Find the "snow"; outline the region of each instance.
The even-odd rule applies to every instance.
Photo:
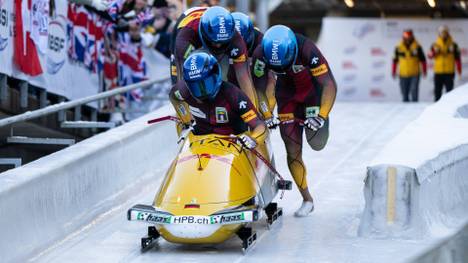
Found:
[[[446,95],[437,103],[426,108],[419,118],[410,124],[404,129],[392,140],[388,144],[378,156],[371,162],[370,166],[386,163],[396,164],[416,168],[420,167],[428,160],[434,159],[440,154],[463,144],[468,144],[468,120],[465,118],[460,118],[459,110],[468,107],[468,84],[457,88],[450,93]],[[417,148],[417,154],[414,153]]]
[[[430,237],[423,239],[375,239],[358,237],[357,230],[364,203],[362,191],[367,165],[392,137],[396,135],[407,123],[416,118],[426,105],[422,104],[376,104],[338,103],[331,116],[331,134],[329,144],[322,152],[314,152],[308,146],[304,146],[304,158],[309,172],[308,176],[309,186],[316,203],[315,210],[311,216],[304,218],[296,218],[292,216],[302,201],[296,188],[290,192],[286,192],[284,199],[279,201],[280,206],[284,208],[284,218],[270,230],[266,230],[266,223],[260,222],[255,224],[258,234],[258,243],[245,257],[240,251],[240,242],[237,237],[217,246],[195,246],[171,244],[163,240],[153,249],[144,253],[140,253],[139,240],[146,233],[146,225],[126,221],[126,210],[136,203],[151,203],[164,172],[159,172],[155,175],[159,178],[128,190],[125,195],[129,198],[116,206],[103,216],[99,217],[90,224],[75,232],[33,258],[33,262],[205,262],[257,262],[261,261],[278,262],[359,262],[402,262],[420,253],[429,246],[434,244],[443,237]],[[284,148],[278,131],[273,131],[272,143],[279,172],[289,178]]]

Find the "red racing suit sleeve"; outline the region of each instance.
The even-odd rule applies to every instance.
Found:
[[[232,87],[232,96],[229,96],[229,102],[231,107],[240,117],[244,123],[246,123],[249,128],[250,132],[250,136],[258,143],[263,143],[267,136],[267,130],[266,126],[264,122],[260,117],[255,107],[248,97],[241,90],[236,87]]]
[[[311,40],[307,39],[305,42],[300,55],[303,63],[308,66],[310,75],[311,75],[314,87],[318,89],[318,94],[320,94],[320,104],[319,115],[324,118],[328,118],[330,112],[334,104],[336,96],[337,89],[337,85],[329,65],[327,61],[318,48]]]
[[[249,71],[249,66],[248,53],[246,45],[240,34],[236,31],[231,44],[227,51],[230,59],[232,60],[233,66],[238,84],[241,89],[249,98],[255,107],[256,109],[258,106],[258,101],[257,97],[253,83],[252,78]]]

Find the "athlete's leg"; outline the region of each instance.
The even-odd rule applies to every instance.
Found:
[[[307,172],[302,157],[302,139],[303,127],[296,123],[291,123],[280,126],[280,130],[281,136],[285,145],[286,150],[287,154],[287,159],[288,167],[293,178],[302,196],[305,201],[312,201],[312,197],[308,191],[307,182]]]
[[[329,119],[327,119],[324,124],[324,126],[317,131],[315,131],[306,128],[306,136],[308,144],[310,145],[313,150],[318,151],[322,150],[326,145],[328,141],[329,135]]]

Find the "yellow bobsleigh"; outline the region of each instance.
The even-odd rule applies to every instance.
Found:
[[[251,246],[256,239],[256,232],[252,230],[251,223],[260,220],[264,215],[263,210],[270,225],[283,213],[273,201],[279,190],[287,190],[291,188],[291,182],[280,179],[272,166],[273,156],[268,139],[264,144],[258,145],[254,151],[250,151],[231,139],[216,134],[204,135],[195,135],[190,132],[182,142],[180,151],[170,166],[162,183],[156,195],[152,206],[144,205],[136,205],[128,210],[128,220],[142,221],[152,224],[148,229],[148,235],[141,240],[142,249],[149,247],[157,238],[161,236],[168,241],[176,243],[193,244],[197,243],[208,244],[214,244],[222,242],[237,234],[242,241],[242,246],[245,251]]]

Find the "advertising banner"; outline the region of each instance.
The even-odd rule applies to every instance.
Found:
[[[455,87],[468,82],[468,20],[464,19],[435,20],[423,19],[384,19],[362,18],[324,18],[321,33],[318,44],[331,66],[338,85],[338,100],[345,101],[401,101],[401,96],[398,78],[393,79],[391,73],[394,50],[401,40],[403,30],[412,29],[417,40],[424,50],[428,64],[428,74],[426,78],[421,77],[419,95],[421,101],[433,101],[434,97],[433,92],[434,88],[433,79],[433,60],[427,58],[427,54],[438,35],[438,28],[443,25],[448,26],[454,41],[458,44],[461,51],[463,70],[462,76],[455,75]]]

